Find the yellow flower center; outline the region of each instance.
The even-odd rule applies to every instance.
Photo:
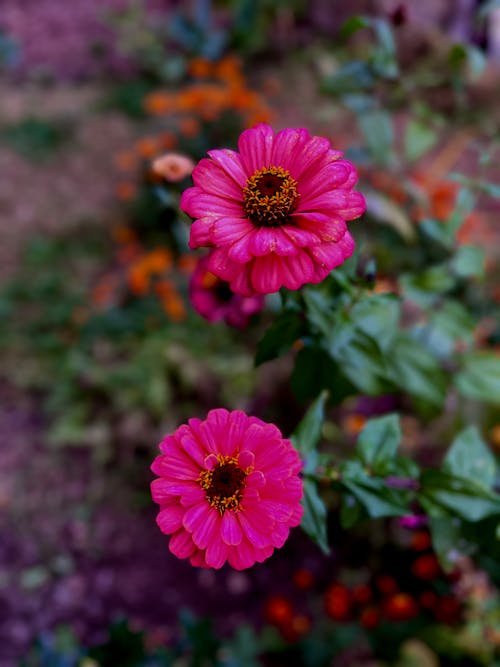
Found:
[[[218,455],[218,461],[212,470],[203,470],[198,479],[200,486],[204,489],[209,503],[222,514],[228,509],[235,511],[238,510],[243,497],[244,481],[247,473],[239,466],[236,458],[227,456]]]
[[[286,223],[289,216],[295,208],[299,197],[296,187],[298,183],[290,175],[288,171],[280,167],[272,166],[261,170],[257,170],[247,181],[247,186],[243,189],[244,201],[244,210],[250,221],[259,227],[277,227]]]

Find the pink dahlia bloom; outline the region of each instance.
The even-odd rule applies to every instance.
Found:
[[[228,412],[225,408],[209,411],[206,421],[191,419],[160,443],[161,455],[152,463],[152,471],[160,477],[151,484],[153,500],[160,505],[157,522],[162,532],[171,535],[169,546],[171,552],[180,558],[189,558],[192,565],[220,569],[227,560],[233,568],[241,570],[263,561],[286,542],[290,528],[300,523],[303,511],[300,502],[302,495],[302,483],[298,476],[302,466],[297,452],[276,427],[239,411]]]
[[[306,129],[285,129],[275,134],[268,124],[259,124],[241,134],[238,144],[239,152],[226,149],[209,151],[210,158],[202,158],[192,173],[194,185],[183,193],[180,207],[194,219],[190,235],[190,248],[215,247],[210,257],[209,270],[223,280],[227,281],[234,292],[246,296],[276,292],[282,287],[296,289],[307,283],[318,283],[353,253],[354,241],[347,229],[346,221],[359,217],[366,209],[362,194],[352,189],[358,179],[353,164],[342,158],[342,153],[332,149],[327,139],[310,135]]]
[[[264,295],[258,295],[247,297],[232,292],[228,283],[220,279],[208,270],[209,256],[199,258],[197,266],[192,275],[189,289],[192,305],[201,316],[211,322],[224,320],[230,327],[243,328],[247,326],[251,316],[261,311],[264,303]]]

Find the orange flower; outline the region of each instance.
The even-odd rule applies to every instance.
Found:
[[[495,448],[500,449],[500,424],[496,424],[496,425],[492,427],[489,433],[489,434],[491,441]]]
[[[269,622],[277,625],[290,622],[294,615],[292,604],[288,599],[283,596],[277,595],[269,597],[264,606],[264,617]]]
[[[184,155],[176,153],[167,153],[155,159],[152,164],[152,170],[154,174],[170,182],[178,182],[191,174],[195,166],[193,161],[188,157]]]
[[[144,257],[144,261],[145,265],[150,272],[151,273],[159,273],[172,266],[172,255],[169,249],[165,248],[156,248]]]
[[[210,61],[200,57],[192,59],[188,66],[188,72],[192,77],[201,79],[205,79],[211,76],[213,69],[213,63]]]
[[[117,225],[112,231],[112,235],[114,240],[118,243],[123,244],[136,241],[137,239],[136,233],[129,227],[125,225]]]
[[[243,85],[243,79],[241,69],[241,62],[237,56],[233,55],[228,55],[216,64],[214,73],[215,77],[231,85]]]
[[[366,422],[366,416],[357,413],[353,413],[346,416],[343,420],[343,427],[349,435],[353,436],[358,434],[363,428]]]
[[[134,170],[136,166],[136,158],[133,152],[128,151],[124,151],[119,153],[114,156],[114,163],[117,168],[121,171],[125,172],[129,172]]]
[[[171,320],[175,322],[179,322],[185,319],[186,315],[186,310],[183,302],[179,295],[174,292],[165,297],[161,299],[164,310]]]
[[[152,137],[146,137],[136,142],[135,146],[135,150],[138,155],[145,159],[149,159],[153,157],[158,153],[159,147],[157,139]]]
[[[196,256],[192,254],[184,254],[179,257],[178,262],[178,267],[180,271],[186,274],[190,275],[194,270],[197,265],[198,261]]]
[[[171,132],[163,132],[158,139],[161,146],[161,148],[168,150],[174,148],[177,143],[177,139],[175,135]]]
[[[124,181],[117,184],[115,192],[118,199],[123,202],[128,202],[134,199],[137,193],[137,188],[135,184],[127,181]]]
[[[146,96],[143,102],[143,107],[146,112],[152,115],[159,116],[175,109],[175,98],[163,91],[157,91]]]
[[[401,592],[393,595],[386,600],[385,601],[383,606],[386,617],[392,621],[406,621],[416,617],[419,611],[418,605],[412,596],[406,593]]]
[[[350,592],[343,584],[331,584],[325,592],[324,604],[327,615],[336,621],[346,621],[350,619],[352,604],[352,597]]]
[[[187,117],[180,120],[179,124],[179,128],[180,132],[184,137],[189,138],[193,138],[199,133],[200,129],[200,125],[198,121],[193,117]]]

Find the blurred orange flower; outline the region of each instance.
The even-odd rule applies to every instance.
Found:
[[[191,174],[195,165],[193,161],[188,157],[184,155],[176,153],[168,153],[156,158],[152,164],[152,170],[154,174],[170,182],[176,182],[180,181]]]

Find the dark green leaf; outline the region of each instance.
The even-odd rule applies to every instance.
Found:
[[[414,302],[423,306],[428,306],[433,304],[439,295],[444,294],[452,289],[455,285],[455,281],[451,274],[448,266],[444,264],[433,266],[426,270],[418,274],[403,274],[400,279],[400,284],[406,297]]]
[[[302,500],[302,504],[304,508],[304,513],[301,524],[302,528],[320,548],[325,554],[329,554],[330,550],[328,545],[326,520],[327,516],[327,511],[324,503],[320,497],[317,490],[316,482],[309,478],[305,478],[303,484],[304,495]]]
[[[426,501],[430,501],[431,505],[426,507],[428,511],[436,506],[467,521],[478,521],[492,515],[500,515],[500,496],[487,489],[482,485],[468,479],[461,478],[443,470],[428,469],[423,471],[420,479],[421,483],[420,499],[425,507]]]
[[[450,267],[452,271],[456,276],[461,278],[480,277],[484,276],[484,264],[485,254],[483,249],[476,246],[465,245],[459,247],[455,255],[450,262]]]
[[[394,137],[393,127],[391,117],[387,112],[380,110],[375,110],[359,115],[358,121],[365,141],[376,162],[380,164],[388,164],[392,158],[392,148]]]
[[[409,394],[436,406],[440,406],[444,400],[447,384],[445,375],[438,365],[434,356],[417,341],[404,334],[400,334],[387,359],[390,374],[395,384]]]
[[[365,425],[358,438],[357,448],[362,462],[377,474],[382,475],[387,474],[390,470],[391,464],[395,456],[401,440],[401,431],[399,421],[399,416],[396,414],[389,414],[381,417],[370,419]]]
[[[290,382],[293,391],[299,401],[304,403],[315,398],[319,389],[327,389],[333,403],[338,404],[347,396],[357,393],[356,388],[346,379],[338,365],[325,351],[319,348],[307,346],[300,350],[295,359],[295,363]]]
[[[359,15],[355,15],[348,18],[342,25],[339,32],[339,39],[346,39],[356,32],[360,30],[370,26],[370,19],[366,17]]]
[[[303,334],[303,324],[298,313],[290,311],[284,311],[275,319],[258,344],[255,361],[256,366],[273,359],[287,352],[295,341]]]
[[[492,487],[495,479],[496,469],[495,458],[487,446],[484,442],[475,426],[469,426],[460,433],[454,440],[444,460],[443,469],[448,472],[456,476],[471,480],[488,488]]]
[[[411,119],[406,126],[404,139],[405,143],[405,153],[406,157],[410,162],[418,159],[432,148],[436,142],[438,137],[436,131],[423,122]]]
[[[324,417],[324,409],[327,396],[327,392],[323,391],[312,404],[290,437],[293,444],[298,451],[305,462],[304,473],[313,472],[316,465],[317,457],[316,448],[320,440]]]
[[[461,370],[455,377],[455,383],[460,393],[464,396],[488,403],[500,405],[500,357],[492,353],[485,351],[474,351],[462,356],[461,360],[463,365]]]
[[[351,308],[350,315],[351,320],[358,330],[362,331],[376,342],[382,351],[387,352],[391,347],[395,331],[397,330],[400,317],[400,303],[397,297],[390,295],[370,295],[358,302]]]

